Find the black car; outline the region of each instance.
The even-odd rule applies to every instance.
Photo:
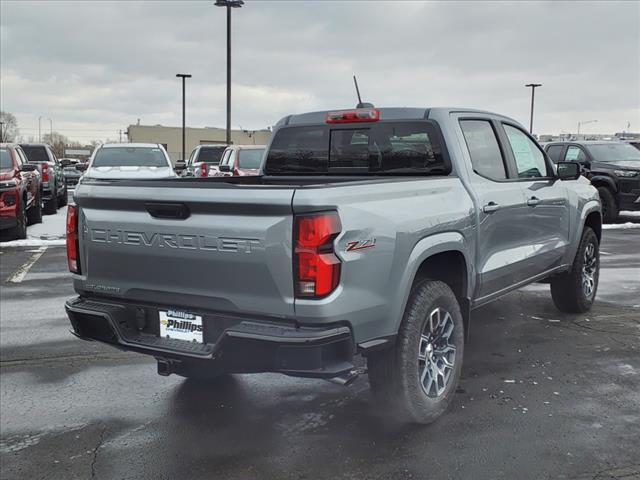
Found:
[[[55,214],[58,208],[67,205],[67,187],[63,171],[63,166],[58,159],[50,146],[46,144],[20,144],[30,163],[38,164],[42,180],[44,208],[44,213],[49,214]]]
[[[580,163],[583,169],[583,173],[598,190],[601,199],[603,217],[604,221],[609,223],[615,221],[620,210],[627,210],[636,211],[640,210],[640,151],[629,143],[608,141],[568,141],[564,142],[552,142],[545,145],[545,150],[551,159],[556,163],[560,161],[574,161]]]

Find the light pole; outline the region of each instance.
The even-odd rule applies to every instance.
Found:
[[[530,83],[531,84],[526,84],[525,87],[530,87],[531,89],[531,99],[530,120],[530,132],[532,135],[533,131],[533,123],[534,107],[535,89],[538,87],[542,86],[542,84]]]
[[[53,139],[52,132],[53,134],[52,124],[52,120],[50,118],[46,118],[49,120],[50,124],[50,141],[53,145]]]
[[[215,6],[226,7],[227,19],[227,90],[226,123],[226,141],[227,145],[231,145],[231,8],[240,8],[244,4],[244,0],[216,0]]]
[[[585,125],[593,123],[597,123],[597,120],[591,120],[587,121],[577,122],[577,133],[578,137],[580,133],[580,129],[582,125]]]
[[[186,161],[185,154],[185,95],[185,84],[186,78],[190,78],[193,76],[189,74],[176,74],[176,77],[182,78],[182,157],[181,161]]]
[[[38,121],[38,133],[39,131],[38,141],[40,142],[42,141],[41,132],[41,122],[42,116],[39,116]]]
[[[0,121],[0,143],[4,143],[4,132],[3,128],[4,122]]]

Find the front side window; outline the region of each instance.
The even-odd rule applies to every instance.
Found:
[[[584,162],[587,160],[586,155],[582,149],[578,147],[574,146],[569,146],[565,155],[564,161]]]
[[[112,167],[133,166],[156,167],[167,167],[169,164],[162,150],[156,147],[116,147],[112,148],[101,148],[96,154],[91,167]]]
[[[484,177],[495,180],[505,180],[507,176],[502,154],[493,128],[490,122],[486,120],[461,120],[460,124],[469,152],[474,172]]]
[[[562,152],[563,146],[564,145],[552,145],[547,148],[547,153],[548,155],[554,163],[558,163],[561,159],[560,157]]]
[[[509,144],[513,153],[519,178],[548,177],[547,165],[542,152],[532,140],[523,132],[519,129],[512,126],[504,124],[504,129],[508,139]]]

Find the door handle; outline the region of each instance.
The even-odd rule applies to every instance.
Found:
[[[528,198],[527,204],[528,206],[532,206],[532,207],[537,205],[541,202],[540,201],[537,197],[534,196],[529,199]]]
[[[492,201],[487,204],[483,206],[483,212],[489,214],[499,210],[500,207],[501,206]]]

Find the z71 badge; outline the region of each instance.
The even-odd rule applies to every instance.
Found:
[[[374,248],[376,244],[376,238],[363,240],[355,241],[347,243],[345,251],[348,252],[363,250],[367,249]]]

